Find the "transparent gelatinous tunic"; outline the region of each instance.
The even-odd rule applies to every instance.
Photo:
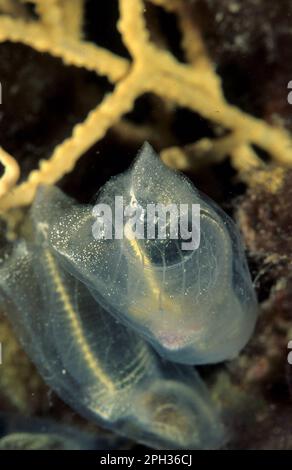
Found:
[[[233,221],[213,203],[195,189],[185,177],[163,165],[147,143],[131,168],[126,172],[111,179],[100,191],[95,205],[79,205],[55,187],[40,187],[30,213],[32,235],[30,240],[19,240],[4,250],[0,266],[0,295],[5,302],[6,310],[24,346],[47,382],[62,398],[81,413],[122,434],[153,447],[162,448],[213,448],[222,445],[225,435],[220,419],[204,385],[192,367],[165,361],[160,356],[177,363],[198,364],[222,361],[236,356],[248,340],[254,328],[257,314],[257,305],[239,234]],[[170,205],[184,209],[178,213],[177,222],[186,221],[191,240],[196,230],[195,244],[190,250],[183,247],[187,240],[182,231],[176,233],[167,211],[149,216],[148,207],[166,207]],[[199,224],[193,226],[189,219],[193,204],[200,205]],[[148,236],[148,220],[154,223],[154,235]],[[156,238],[156,230],[160,227],[164,236]],[[138,231],[146,228],[146,238]],[[130,236],[136,231],[137,237]],[[122,220],[120,212],[122,200]]]
[[[126,325],[132,327],[148,341],[159,353],[172,361],[188,364],[214,363],[235,357],[245,345],[253,332],[257,315],[257,303],[238,230],[231,218],[192,185],[190,181],[182,175],[166,167],[159,159],[149,145],[145,144],[133,165],[128,171],[111,179],[99,192],[96,203],[109,206],[113,212],[111,238],[94,238],[96,221],[96,206],[74,204],[57,190],[52,188],[41,190],[34,206],[35,218],[44,220],[48,227],[48,242],[68,270],[88,287],[99,304]],[[194,203],[200,206],[199,246],[193,249],[183,249],[180,237],[174,239],[167,226],[171,222],[166,218],[166,239],[147,239],[147,229],[145,238],[131,238],[126,235],[130,217],[124,217],[124,234],[122,238],[115,225],[118,215],[117,198],[123,197],[123,205],[134,209],[138,206],[143,207],[143,225],[147,223],[147,206],[153,204],[183,206],[190,209]]]
[[[85,285],[61,267],[58,261],[58,255],[47,244],[45,223],[35,220],[36,240],[30,243],[23,240],[16,243],[5,252],[0,264],[0,298],[20,340],[47,383],[59,394],[62,399],[86,417],[125,436],[155,448],[217,448],[224,442],[225,433],[214,405],[209,397],[207,389],[193,369],[186,366],[181,367],[162,361],[146,342],[135,333],[119,323],[97,303]]]

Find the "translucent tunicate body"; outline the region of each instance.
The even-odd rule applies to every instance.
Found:
[[[95,238],[97,206],[72,204],[57,190],[44,190],[40,192],[34,210],[39,217],[45,217],[48,225],[48,243],[59,255],[61,261],[72,274],[86,284],[100,305],[125,324],[144,336],[160,354],[175,362],[190,364],[214,363],[235,357],[245,345],[253,332],[257,316],[257,303],[238,230],[233,221],[218,207],[195,188],[187,178],[165,166],[147,143],[129,170],[109,180],[99,193],[95,204],[110,207],[113,213],[112,226],[113,238],[107,238],[110,231],[106,229],[104,238]],[[166,239],[132,238],[121,235],[114,224],[118,220],[117,198],[123,198],[123,205],[134,209],[138,206],[143,208],[143,222],[145,226],[145,212],[149,204],[173,205],[191,208],[194,203],[200,206],[199,246],[191,250],[182,249],[182,239],[173,239],[169,234],[170,221],[166,219]],[[123,220],[125,230],[130,219],[129,210]]]
[[[29,450],[91,450],[118,449],[124,447],[127,443],[126,439],[114,435],[104,434],[100,431],[97,433],[92,433],[81,430],[76,427],[61,424],[52,420],[47,420],[42,418],[30,417],[26,415],[19,415],[11,413],[0,412],[0,450]]]
[[[54,208],[48,204],[41,220],[39,208],[35,206],[33,210],[33,239],[29,241],[22,240],[7,248],[0,264],[0,284],[1,300],[20,340],[45,380],[63,400],[86,417],[125,436],[155,448],[218,448],[224,441],[224,432],[216,410],[208,395],[208,391],[192,367],[179,367],[161,360],[148,344],[134,332],[119,323],[97,303],[85,285],[65,269],[59,262],[60,254],[53,249],[48,242],[48,217],[65,205],[71,207],[71,200],[61,198]],[[51,188],[48,193],[58,191]]]

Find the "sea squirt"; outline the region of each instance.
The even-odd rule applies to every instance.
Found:
[[[99,192],[95,205],[80,205],[53,186],[40,187],[30,212],[31,238],[17,241],[4,250],[0,267],[0,289],[7,313],[28,353],[49,385],[67,402],[83,415],[123,435],[155,448],[217,448],[224,443],[226,436],[219,415],[206,387],[191,366],[172,363],[198,364],[222,361],[236,356],[248,340],[254,328],[257,315],[257,304],[238,231],[233,221],[220,209],[199,191],[182,175],[167,168],[158,158],[151,147],[146,143],[129,171],[111,179]],[[173,237],[170,217],[163,220],[164,237],[130,237],[128,229],[134,227],[132,216],[136,208],[143,208],[135,224],[142,228],[148,223],[147,205],[183,205],[184,211],[180,216],[189,215],[193,203],[200,206],[195,247],[184,249],[185,237]],[[103,236],[96,238],[96,223],[104,220],[97,207],[109,207],[112,212],[111,227],[106,227]],[[130,211],[124,213],[122,235],[116,236],[117,198],[123,198],[123,203]],[[159,225],[162,220],[154,218],[155,224]]]
[[[1,300],[21,342],[45,380],[61,398],[84,416],[122,435],[155,448],[215,448],[221,446],[225,438],[225,433],[215,406],[209,397],[208,390],[194,370],[187,366],[179,367],[161,360],[148,344],[134,332],[119,323],[97,303],[85,285],[63,268],[59,261],[60,255],[47,244],[47,225],[36,218],[36,205],[33,210],[34,239],[29,241],[21,240],[8,247],[0,265],[0,293]],[[54,188],[48,188],[49,193],[60,193]],[[53,206],[48,206],[48,210],[53,212]],[[69,200],[65,198],[65,204],[70,205]]]
[[[62,424],[53,420],[27,416],[26,414],[22,415],[11,413],[0,412],[0,450],[92,450],[117,449],[125,447],[126,440],[116,435],[109,435],[109,433],[102,434],[99,429],[97,432],[88,432],[75,427]]]
[[[52,189],[39,196],[34,212],[48,227],[48,242],[66,268],[88,287],[99,304],[127,326],[131,327],[144,336],[161,355],[174,362],[189,364],[214,363],[234,358],[245,345],[253,332],[257,316],[257,303],[239,232],[233,220],[204,195],[199,192],[185,176],[166,167],[157,156],[149,144],[145,144],[129,170],[109,180],[98,194],[95,206],[66,203],[66,198]],[[200,206],[198,246],[191,249],[183,249],[184,238],[172,238],[170,218],[164,218],[166,238],[131,238],[115,232],[116,227],[107,228],[104,237],[94,239],[94,228],[96,224],[97,207],[110,207],[113,214],[113,226],[117,216],[116,200],[122,197],[125,208],[142,208],[143,215],[142,226],[148,221],[145,215],[148,205],[159,204],[164,207],[171,205],[191,208],[194,203]],[[126,236],[130,218],[123,220]],[[141,227],[141,218],[136,216],[137,226]]]

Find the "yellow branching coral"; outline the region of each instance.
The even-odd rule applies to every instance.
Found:
[[[0,197],[8,192],[16,183],[18,179],[20,174],[20,170],[18,164],[14,158],[6,152],[0,146],[0,161],[4,168],[4,172],[2,177],[0,180]]]
[[[70,137],[57,146],[48,160],[40,162],[38,168],[31,172],[27,180],[11,189],[16,182],[15,161],[12,157],[5,162],[6,170],[0,184],[0,207],[1,211],[32,203],[37,186],[41,183],[54,184],[65,174],[71,171],[80,157],[112,127],[123,128],[130,132],[132,127],[123,120],[125,114],[133,109],[135,100],[149,91],[175,106],[185,107],[220,126],[227,131],[227,136],[210,139],[205,138],[186,149],[171,147],[162,150],[162,157],[168,163],[181,168],[195,167],[199,162],[221,160],[229,155],[232,163],[243,179],[251,169],[263,166],[252,146],[253,143],[268,153],[274,162],[286,166],[292,166],[292,143],[290,135],[282,128],[272,126],[229,104],[224,97],[220,80],[215,71],[198,28],[190,19],[181,0],[119,0],[120,16],[117,26],[132,57],[131,62],[82,39],[83,0],[34,0],[38,16],[37,20],[22,12],[27,1],[3,0],[0,4],[0,41],[18,42],[60,58],[67,64],[83,67],[107,78],[115,85],[114,91],[105,97],[101,104],[91,111],[83,123],[76,125]],[[177,15],[182,34],[182,43],[188,63],[183,65],[168,51],[151,41],[143,13],[148,3],[153,3]],[[146,135],[152,131],[146,127],[139,129],[132,126],[135,135]],[[7,175],[15,175],[12,179],[7,180]]]

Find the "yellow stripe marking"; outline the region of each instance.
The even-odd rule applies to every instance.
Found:
[[[107,388],[108,392],[113,393],[116,391],[114,383],[110,380],[108,376],[104,371],[98,360],[90,348],[85,336],[77,314],[72,305],[68,294],[64,286],[55,261],[51,253],[47,250],[45,250],[45,255],[52,279],[55,285],[56,290],[59,295],[64,307],[65,312],[67,313],[69,322],[70,322],[73,334],[89,369],[96,378]]]

